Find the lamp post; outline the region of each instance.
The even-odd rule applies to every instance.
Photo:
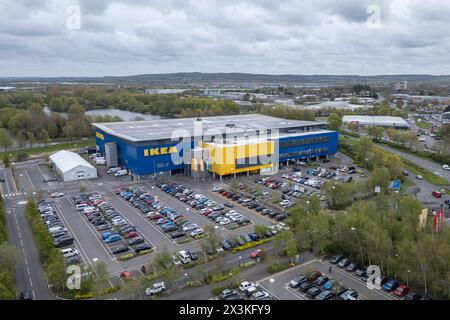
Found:
[[[239,256],[238,258],[239,264],[239,268],[242,264],[241,265],[242,257],[243,256]]]
[[[411,270],[407,270],[407,285],[406,283],[407,287],[409,287],[409,275],[411,272]]]

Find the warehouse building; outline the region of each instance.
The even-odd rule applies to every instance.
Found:
[[[212,173],[220,177],[234,174],[253,172],[257,173],[268,172],[278,167],[278,163],[296,159],[302,159],[332,157],[337,152],[338,132],[327,130],[327,123],[321,122],[290,120],[256,114],[244,115],[175,119],[164,119],[145,121],[102,123],[93,123],[98,151],[105,156],[109,167],[120,166],[127,168],[134,174],[143,175],[181,172],[187,175],[193,175],[201,172]]]
[[[97,178],[97,170],[91,164],[76,153],[64,150],[53,154],[49,158],[49,162],[59,175],[63,181],[75,181],[79,180]]]
[[[411,128],[407,121],[400,117],[382,116],[373,116],[351,115],[344,115],[343,118],[343,124],[346,125],[369,126],[375,126],[388,128],[405,129]]]

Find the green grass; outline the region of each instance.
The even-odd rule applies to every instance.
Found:
[[[427,170],[408,160],[404,158],[402,158],[405,168],[411,172],[416,175],[421,175],[425,181],[429,182],[431,184],[438,186],[446,186],[450,185],[450,182],[443,178]]]
[[[415,123],[419,128],[429,130],[431,127],[431,123],[422,121],[415,121]]]
[[[19,149],[21,150],[8,151],[8,154],[10,154],[14,157],[17,153],[25,153],[31,155],[49,153],[61,150],[79,148],[95,146],[95,139],[89,139],[85,141],[80,141],[64,143],[59,144],[55,145],[50,145],[42,147]],[[5,152],[0,152],[0,158],[2,158]]]

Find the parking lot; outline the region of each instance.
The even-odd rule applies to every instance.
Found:
[[[357,299],[364,300],[393,300],[398,299],[393,295],[380,290],[372,290],[367,287],[366,283],[363,282],[360,277],[342,270],[326,261],[312,260],[311,261],[280,273],[275,276],[262,279],[257,282],[279,300],[308,300],[313,299],[305,292],[298,288],[293,288],[289,286],[290,281],[296,277],[302,275],[307,275],[312,272],[317,271],[327,276],[330,280],[339,282],[345,289],[352,289],[357,292]],[[329,267],[332,266],[332,273],[329,272]]]

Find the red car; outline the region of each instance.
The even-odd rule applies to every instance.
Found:
[[[159,219],[164,217],[160,214],[153,214],[148,218],[152,220],[156,220]]]
[[[116,194],[118,194],[126,189],[126,187],[120,187],[115,189],[112,191]]]
[[[433,191],[432,194],[435,198],[442,198],[442,196],[441,192],[435,191]]]
[[[128,271],[123,271],[120,275],[121,278],[125,280],[130,279],[132,279],[132,276],[130,272]]]
[[[410,290],[406,285],[401,285],[399,286],[398,286],[396,290],[394,292],[395,295],[401,297],[406,296]]]
[[[249,257],[253,259],[256,259],[262,256],[263,252],[263,250],[262,249],[258,249],[250,253]]]
[[[133,238],[139,235],[138,234],[136,231],[132,231],[128,233],[125,235],[125,238]]]

